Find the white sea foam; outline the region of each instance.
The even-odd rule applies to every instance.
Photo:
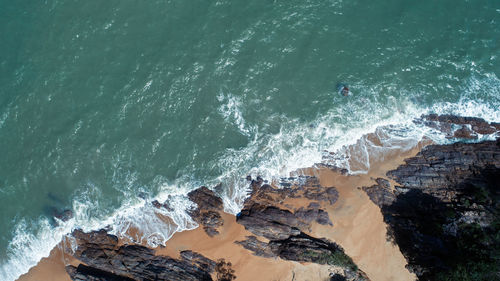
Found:
[[[0,280],[14,280],[26,272],[43,258],[48,256],[50,252],[62,239],[67,234],[78,228],[87,231],[96,230],[111,226],[110,233],[136,243],[145,243],[152,247],[163,245],[176,232],[193,229],[198,226],[186,212],[194,205],[185,195],[188,191],[165,185],[157,198],[163,201],[167,201],[170,209],[156,208],[151,204],[152,199],[143,199],[131,196],[129,200],[109,216],[103,218],[98,211],[100,202],[95,200],[95,193],[99,193],[97,186],[89,185],[88,191],[75,198],[73,205],[74,217],[66,222],[58,221],[58,227],[51,226],[48,219],[44,218],[36,222],[29,223],[23,220],[18,224],[14,234],[14,238],[9,245],[8,254],[9,260],[0,267]],[[166,222],[161,216],[170,217],[171,223]],[[137,237],[130,234],[136,234],[134,230],[140,230]],[[34,223],[36,227],[27,227]],[[33,228],[38,229],[34,233]]]
[[[241,111],[241,99],[230,94],[225,95],[221,92],[217,97],[218,101],[222,103],[219,108],[218,111],[224,119],[224,120],[230,124],[235,124],[239,131],[245,136],[249,137],[256,131],[256,127],[247,125]]]
[[[0,278],[7,281],[17,279],[20,275],[25,273],[41,259],[47,256],[50,252],[62,239],[64,235],[70,231],[73,224],[73,219],[56,227],[52,227],[47,219],[41,219],[37,222],[28,222],[23,220],[18,223],[14,233],[14,237],[9,246],[7,251],[10,259],[0,267]],[[32,223],[36,225],[37,230],[33,231]]]
[[[278,115],[268,117],[282,122],[281,130],[273,135],[259,134],[257,125],[247,124],[241,112],[241,100],[231,95],[219,95],[220,106],[219,111],[229,125],[233,125],[251,140],[247,146],[241,149],[227,149],[221,157],[210,163],[224,173],[204,183],[210,187],[222,182],[224,207],[227,212],[235,214],[239,212],[248,193],[248,182],[244,179],[247,174],[258,175],[270,180],[275,180],[300,168],[311,166],[322,161],[349,169],[351,173],[362,173],[367,171],[373,158],[381,159],[391,155],[392,151],[405,151],[411,149],[424,135],[438,143],[451,142],[440,133],[430,128],[413,124],[413,119],[428,113],[451,114],[482,117],[488,121],[500,121],[500,113],[495,102],[486,103],[479,99],[471,99],[466,96],[457,103],[445,103],[434,104],[431,108],[420,107],[408,101],[389,101],[389,106],[374,106],[362,101],[355,101],[325,113],[312,122],[308,123]],[[67,234],[77,227],[87,231],[112,226],[111,233],[136,242],[146,243],[152,247],[164,244],[176,232],[196,228],[196,224],[186,212],[193,204],[185,195],[199,184],[186,179],[182,179],[175,183],[162,185],[159,194],[154,198],[138,198],[132,195],[126,196],[128,201],[110,215],[99,213],[98,188],[90,184],[87,192],[76,198],[73,203],[74,218],[55,227],[51,226],[47,219],[40,219],[37,232],[27,228],[29,222],[23,221],[18,224],[14,237],[9,246],[9,259],[0,269],[1,280],[14,280],[33,266],[43,257],[48,256],[50,250]],[[157,209],[150,204],[153,199],[157,199],[161,202],[167,201],[170,209]],[[134,229],[140,229],[140,236],[130,236]],[[166,223],[162,216],[169,217],[173,222]],[[369,133],[376,136],[376,141],[369,137]],[[136,178],[132,175],[127,179],[132,181]],[[123,188],[127,193],[133,189]],[[351,114],[354,109],[359,113]]]

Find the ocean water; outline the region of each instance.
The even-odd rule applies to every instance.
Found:
[[[328,1],[247,1],[233,0],[211,1],[117,1],[75,0],[14,1],[0,0],[0,280],[14,280],[49,253],[65,234],[78,227],[88,230],[112,225],[112,233],[125,236],[129,228],[139,227],[145,235],[136,239],[154,246],[164,243],[174,232],[197,227],[184,211],[191,206],[184,194],[201,185],[214,186],[222,184],[218,191],[223,196],[226,211],[237,214],[247,191],[246,175],[261,175],[270,180],[322,161],[348,168],[352,174],[366,172],[373,157],[383,157],[392,150],[407,150],[425,135],[437,142],[450,142],[433,130],[416,126],[410,121],[424,113],[449,113],[482,117],[489,121],[500,121],[500,2],[495,0],[475,1],[357,1],[332,0]],[[155,199],[167,200],[174,211],[154,210],[148,202]],[[67,222],[56,221],[52,214],[66,209],[72,210],[75,216]],[[352,95],[345,97],[336,92],[338,83],[349,83]],[[167,225],[156,216],[158,212],[171,217],[174,223]],[[375,132],[381,141],[374,143],[362,135]],[[324,160],[329,151],[335,156]]]

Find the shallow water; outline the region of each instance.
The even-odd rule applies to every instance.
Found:
[[[413,118],[427,112],[450,113],[479,116],[491,121],[500,121],[500,3],[496,1],[388,1],[373,3],[362,1],[153,1],[57,1],[33,2],[0,0],[0,214],[0,279],[10,281],[33,265],[53,247],[64,233],[75,227],[92,228],[113,224],[118,235],[134,224],[143,226],[152,243],[162,243],[175,230],[196,227],[182,211],[188,207],[184,193],[203,184],[211,186],[222,183],[226,210],[236,213],[245,195],[245,175],[279,176],[322,160],[325,150],[339,152],[334,163],[351,169],[346,157],[361,158],[351,172],[363,172],[368,162],[362,149],[350,153],[343,145],[355,143],[364,134],[386,125],[379,133],[387,135],[383,148],[413,143],[426,134],[438,142],[443,140],[439,135],[410,123]],[[178,226],[159,226],[151,221],[152,210],[143,203],[153,198],[168,199],[176,211],[168,213]],[[57,226],[52,218],[53,210],[72,209],[76,218]],[[349,97],[340,96],[336,89],[338,83],[348,83],[353,94]]]

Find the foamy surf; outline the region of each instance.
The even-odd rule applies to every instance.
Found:
[[[366,173],[375,159],[379,161],[396,153],[410,151],[424,136],[437,143],[448,143],[454,141],[446,138],[443,133],[428,127],[412,122],[423,114],[433,113],[477,116],[490,121],[500,121],[500,113],[495,106],[463,98],[459,103],[444,103],[436,104],[429,108],[423,108],[410,102],[400,104],[395,111],[390,108],[374,108],[346,119],[342,124],[338,122],[339,116],[348,116],[349,106],[357,106],[349,103],[345,108],[333,110],[325,113],[312,122],[304,122],[294,119],[287,119],[282,116],[269,116],[283,121],[280,131],[273,135],[259,134],[258,128],[245,121],[240,111],[241,104],[233,97],[227,95],[219,98],[227,106],[221,106],[221,114],[228,112],[225,116],[227,122],[232,123],[244,134],[252,134],[250,144],[240,149],[228,149],[217,159],[212,162],[213,167],[223,172],[217,177],[205,180],[205,184],[210,187],[222,184],[222,188],[218,191],[223,198],[225,211],[234,214],[239,212],[248,193],[248,183],[245,179],[246,175],[259,175],[270,181],[275,181],[301,168],[312,166],[317,163],[324,163],[347,169],[350,174]],[[0,272],[3,280],[14,280],[34,266],[41,258],[46,257],[65,235],[77,227],[87,231],[110,227],[110,232],[131,242],[146,244],[151,247],[163,246],[174,233],[198,227],[186,212],[195,205],[185,196],[190,190],[199,187],[198,181],[181,178],[178,182],[161,185],[159,194],[150,198],[139,198],[131,194],[126,202],[109,216],[96,217],[94,210],[99,208],[99,203],[84,194],[73,201],[74,218],[55,227],[50,225],[47,219],[41,219],[38,223],[38,231],[34,233],[26,227],[29,223],[24,221],[18,225],[15,235],[9,246],[9,260],[2,265]],[[150,203],[154,200],[168,203],[168,208],[156,208]]]

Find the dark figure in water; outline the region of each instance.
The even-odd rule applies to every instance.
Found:
[[[343,86],[342,91],[341,89],[341,94],[344,96],[348,96],[349,94],[349,88],[347,86]]]

